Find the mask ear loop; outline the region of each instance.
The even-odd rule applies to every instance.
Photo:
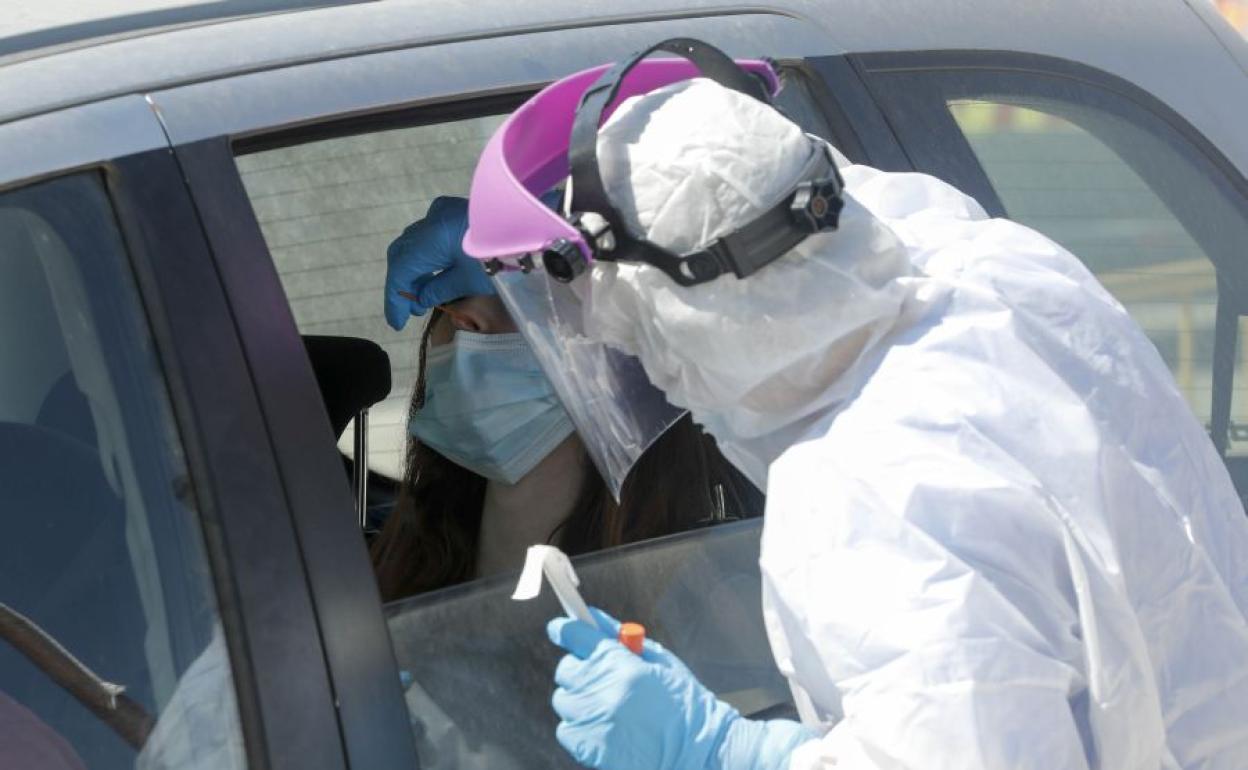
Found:
[[[425,405],[427,384],[426,373],[427,354],[432,333],[436,323],[443,317],[443,310],[439,307],[435,307],[432,312],[422,332],[418,345],[417,379],[409,413],[409,420]]]
[[[582,95],[574,116],[568,150],[570,180],[563,214],[581,233],[594,260],[644,262],[659,269],[681,286],[695,286],[729,272],[744,279],[784,254],[814,232],[836,230],[841,207],[843,183],[830,156],[825,174],[824,153],[812,153],[802,179],[790,194],[750,222],[694,253],[679,256],[643,238],[630,234],[606,192],[597,157],[597,140],[602,118],[619,93],[629,73],[651,53],[659,51],[675,54],[692,62],[703,76],[774,108],[768,81],[746,70],[716,47],[691,38],[672,38],[638,52],[604,72]],[[547,271],[557,280],[567,283],[583,272],[587,263],[579,247],[565,241],[542,253]]]

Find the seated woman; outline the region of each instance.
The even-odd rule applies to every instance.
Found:
[[[419,345],[420,373],[411,404],[406,465],[398,502],[370,549],[385,602],[520,567],[529,544],[552,543],[573,555],[762,513],[762,494],[720,455],[713,442],[686,416],[671,427],[638,459],[616,502],[590,460],[537,361],[479,266],[462,255],[459,246],[466,221],[463,199],[438,198],[422,220],[409,227],[391,247],[387,286],[387,319],[400,328],[409,316],[434,308]],[[411,270],[416,250],[432,269]]]

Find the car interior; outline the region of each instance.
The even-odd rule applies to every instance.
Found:
[[[159,508],[160,491],[185,492],[186,479],[159,456],[167,449],[132,440],[134,419],[162,420],[163,405],[150,389],[154,365],[135,344],[141,336],[127,334],[133,287],[119,279],[115,234],[98,214],[63,203],[73,193],[103,201],[101,189],[80,178],[54,181],[10,196],[0,206],[0,274],[0,366],[6,373],[0,386],[0,509],[6,514],[6,535],[0,539],[0,640],[0,681],[6,694],[59,731],[81,756],[91,757],[96,767],[121,767],[135,756],[117,720],[91,713],[80,693],[107,681],[123,688],[119,696],[145,724],[132,726],[145,735],[179,660],[193,655],[199,639],[194,619],[182,627],[182,641],[161,633],[179,622],[162,598],[192,588],[152,559],[150,541],[181,538],[173,508]],[[134,368],[121,373],[108,364],[118,359],[133,362]],[[183,549],[186,567],[194,568],[196,553]],[[47,676],[55,675],[61,687],[48,687]]]
[[[357,337],[318,335],[303,335],[303,341],[326,408],[335,439],[341,439],[349,426],[353,426],[354,437],[352,457],[342,456],[344,465],[350,476],[356,503],[356,513],[366,537],[375,534],[385,516],[393,506],[396,494],[394,480],[368,470],[366,464],[357,465],[352,458],[368,454],[359,450],[367,447],[368,411],[390,395],[392,387],[390,360],[384,349],[373,341]]]

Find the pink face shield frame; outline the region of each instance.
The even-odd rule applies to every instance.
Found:
[[[613,65],[606,64],[570,75],[551,84],[518,108],[494,133],[481,155],[471,183],[468,214],[469,226],[463,242],[464,251],[473,258],[490,263],[489,269],[526,269],[531,259],[561,240],[576,245],[589,265],[593,253],[580,232],[538,198],[569,175],[568,149],[573,124],[582,95]],[[625,77],[617,96],[603,113],[604,121],[624,99],[702,74],[697,66],[684,58],[641,60]],[[779,79],[771,64],[762,60],[736,60],[739,67],[763,79],[771,94],[779,90]]]

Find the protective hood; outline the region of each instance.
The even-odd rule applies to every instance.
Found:
[[[790,252],[745,280],[727,275],[697,286],[683,288],[650,264],[594,262],[585,305],[585,328],[588,335],[639,358],[652,382],[714,435],[723,451],[757,484],[765,486],[767,465],[816,418],[846,396],[838,378],[898,322],[914,289],[911,264],[899,238],[854,197],[854,167],[843,169],[848,189],[838,231],[809,236]],[[754,219],[790,193],[819,145],[773,108],[705,79],[692,79],[625,101],[599,133],[598,149],[601,172],[609,195],[632,231],[678,254],[693,251]]]

